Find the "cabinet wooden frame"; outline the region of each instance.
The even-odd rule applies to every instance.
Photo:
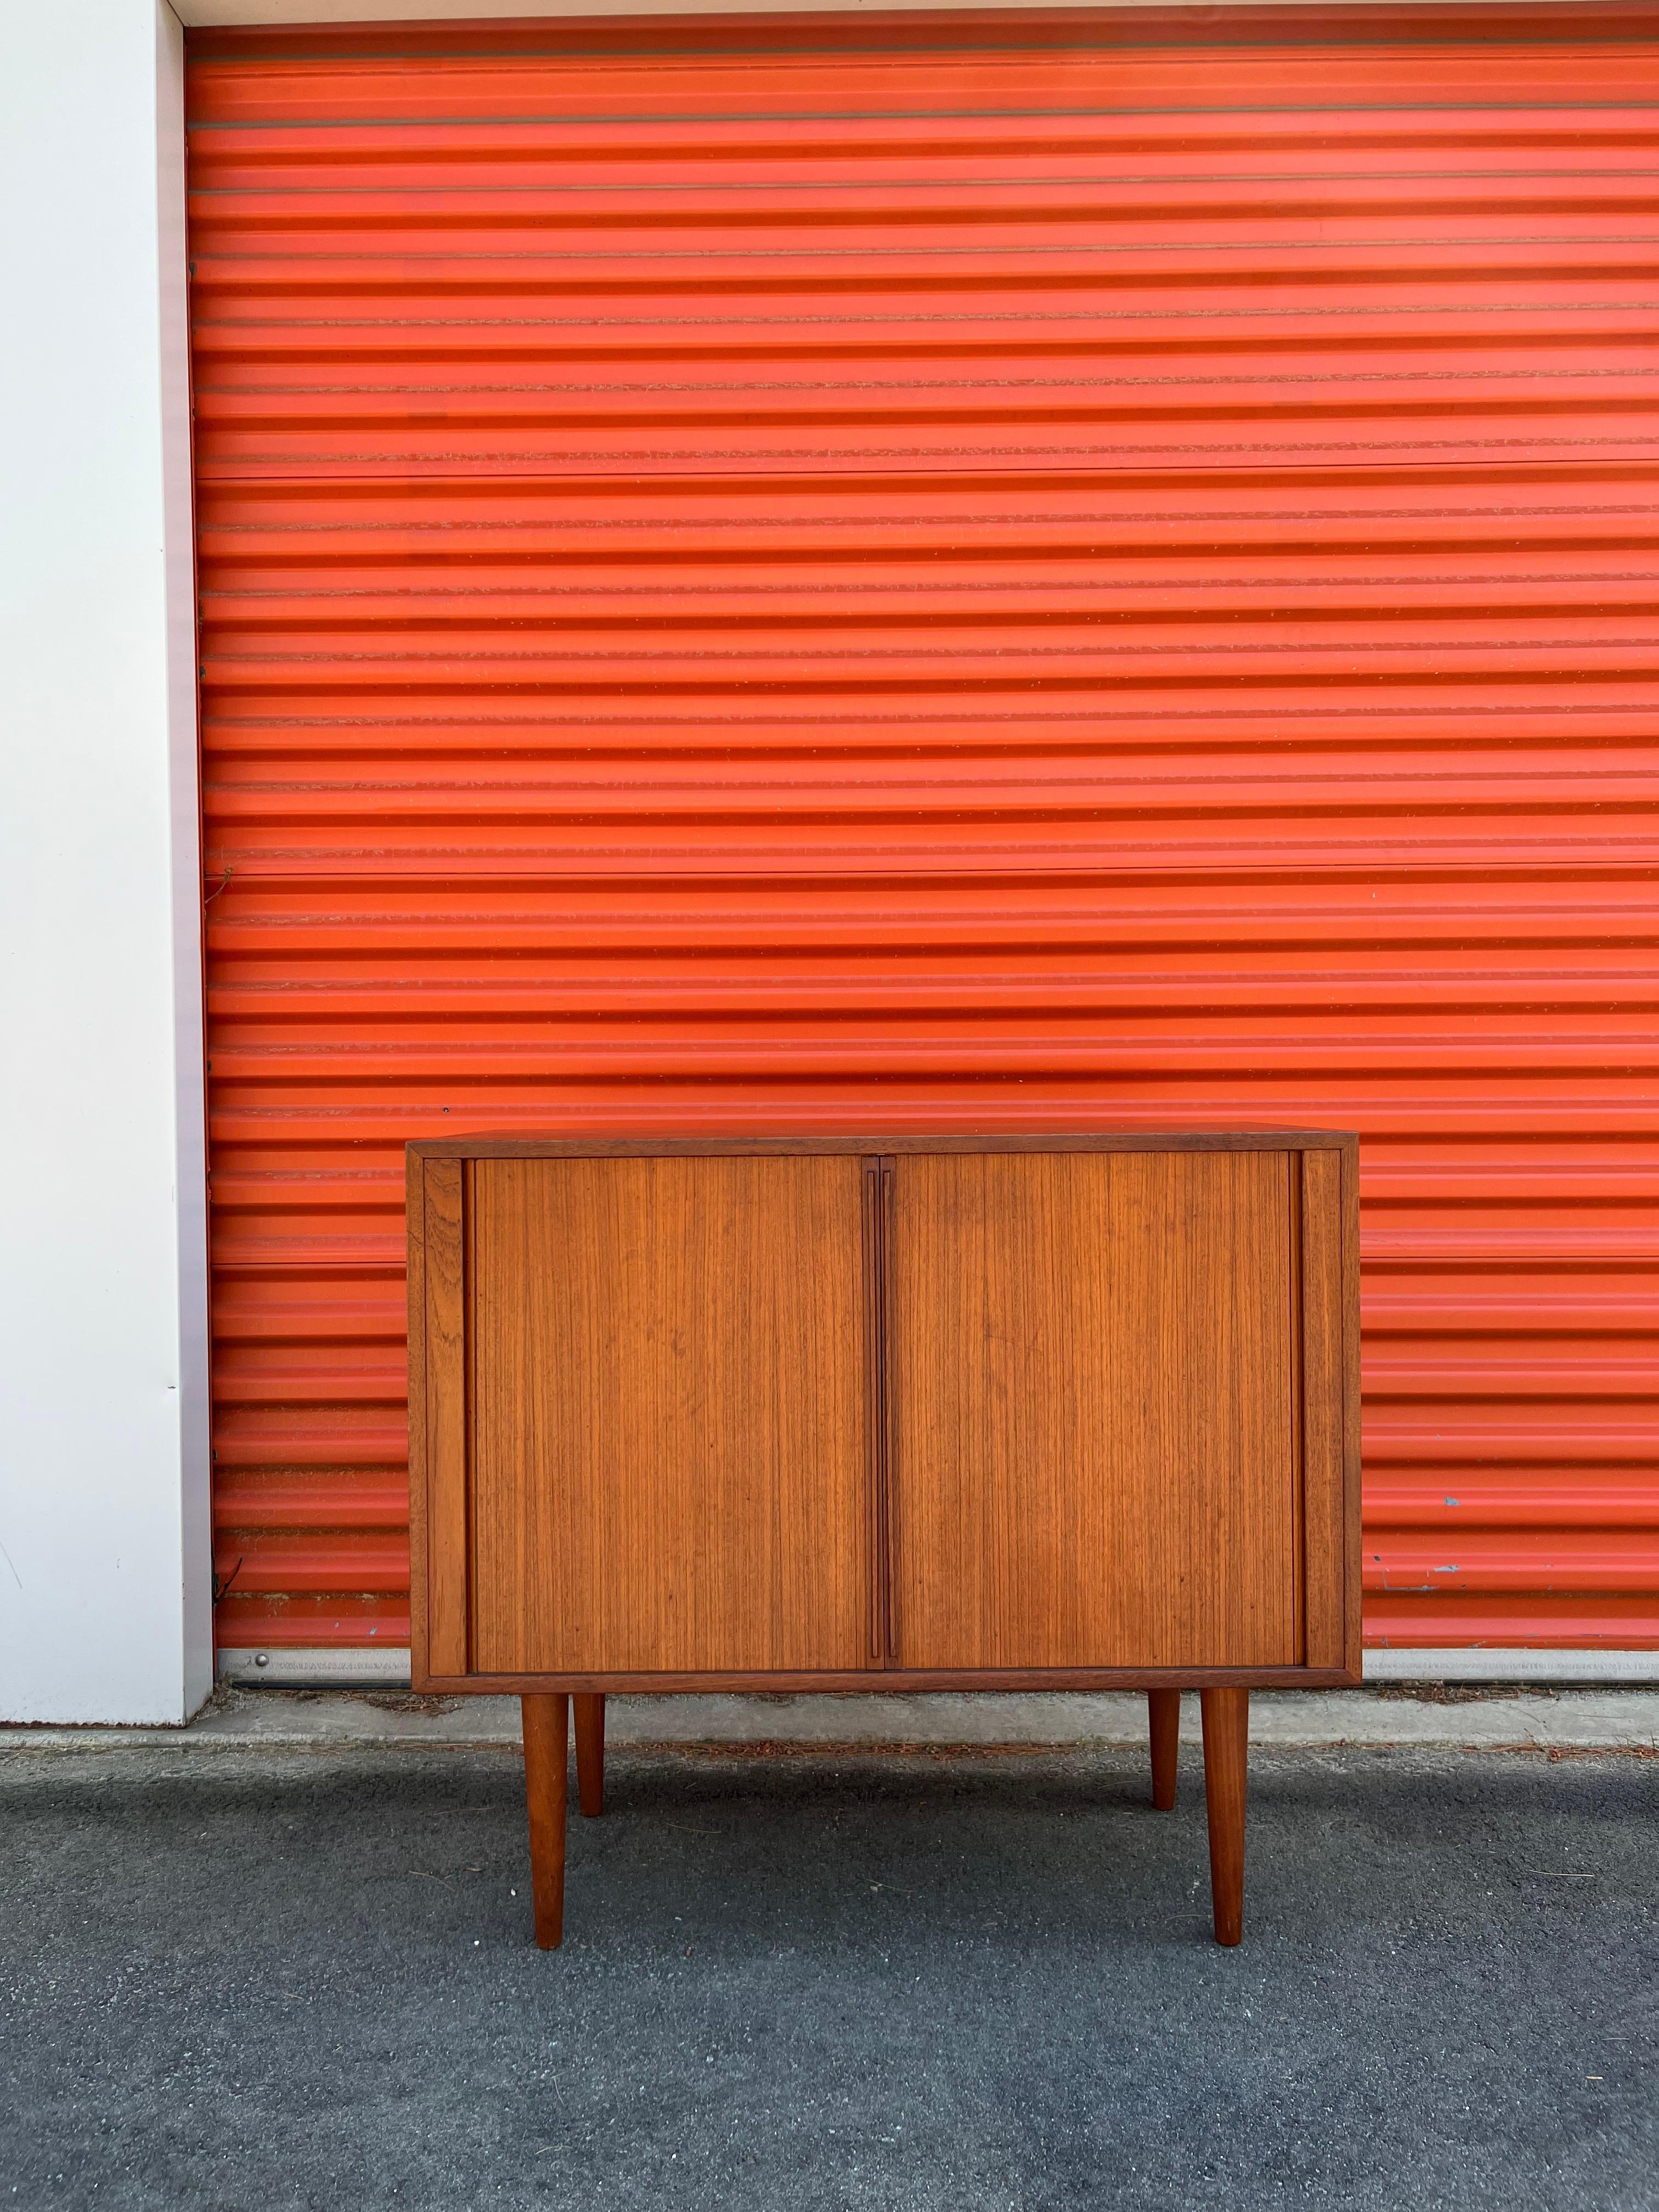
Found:
[[[412,1685],[418,1692],[515,1694],[740,1691],[1328,1687],[1360,1680],[1359,1443],[1357,1138],[1346,1133],[1264,1129],[1237,1131],[642,1139],[458,1138],[416,1142],[408,1147],[410,1437]],[[1187,1152],[1278,1152],[1291,1156],[1290,1197],[1297,1623],[1303,1662],[1293,1665],[924,1668],[894,1664],[890,1567],[895,1551],[888,1456],[892,1335],[882,1310],[890,1280],[885,1255],[895,1171],[906,1155]],[[525,1673],[479,1670],[472,1662],[477,1601],[471,1537],[472,1348],[466,1322],[471,1291],[474,1164],[481,1161],[775,1157],[854,1156],[863,1163],[866,1471],[872,1540],[866,1664],[847,1668]]]

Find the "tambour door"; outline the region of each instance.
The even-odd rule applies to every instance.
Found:
[[[472,1668],[477,1673],[844,1668],[866,1663],[871,1605],[860,1163],[846,1157],[479,1158],[471,1164],[469,1211]]]
[[[926,1669],[1297,1664],[1299,1547],[1292,1288],[1292,1152],[1242,1151],[908,1155],[896,1162],[890,1235],[891,1631],[897,1665]]]

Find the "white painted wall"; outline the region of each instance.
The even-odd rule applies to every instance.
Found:
[[[201,1703],[211,1684],[198,822],[183,202],[182,33],[158,0],[9,0],[0,27],[0,1717],[27,1720],[178,1722]]]

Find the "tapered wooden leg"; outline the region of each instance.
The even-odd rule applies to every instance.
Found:
[[[1148,1692],[1153,1808],[1165,1812],[1173,1809],[1176,1802],[1180,1719],[1180,1691],[1155,1688]]]
[[[604,1795],[605,1698],[602,1693],[577,1693],[574,1696],[575,1741],[580,1810],[585,1817],[597,1817],[603,1812]]]
[[[1214,1928],[1218,1944],[1236,1947],[1242,1940],[1249,1711],[1249,1691],[1243,1688],[1202,1689],[1200,1696]]]
[[[538,1945],[545,1950],[556,1948],[562,1943],[565,1862],[568,1699],[567,1693],[524,1695],[522,1705],[535,1935]]]

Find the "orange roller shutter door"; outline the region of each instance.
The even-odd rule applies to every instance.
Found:
[[[189,98],[209,980],[219,1638],[228,1646],[406,1640],[402,1145],[449,1131],[1322,1125],[1363,1133],[1368,1636],[1392,1644],[1659,1645],[1655,912],[1659,52],[1633,14],[1419,8],[787,18],[191,33]]]

